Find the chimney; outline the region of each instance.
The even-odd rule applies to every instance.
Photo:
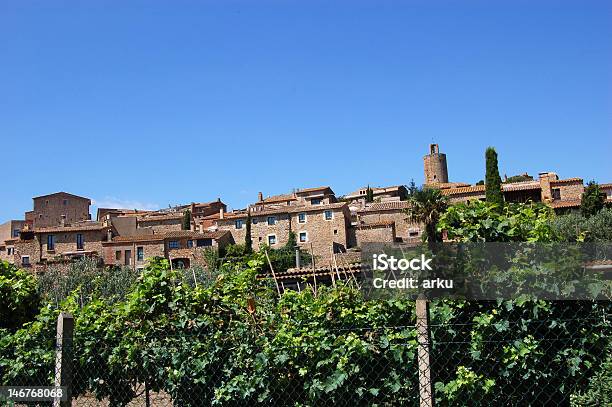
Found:
[[[221,198],[219,196],[217,199],[217,202],[221,203],[219,202],[221,202]]]
[[[107,241],[112,241],[113,233],[112,234],[112,229],[109,228],[107,231]]]
[[[263,194],[264,193],[260,192],[258,194],[258,201],[261,202],[263,201]]]
[[[219,219],[224,219],[224,209],[225,208],[221,207],[219,213]]]
[[[296,257],[295,264],[297,269],[301,268],[300,249],[298,248],[296,248],[295,253],[295,259]]]
[[[66,215],[61,215],[60,224],[61,227],[65,227],[65,223]]]
[[[204,229],[203,231],[204,228],[202,223],[201,222],[198,226],[199,230],[199,233],[204,233]]]

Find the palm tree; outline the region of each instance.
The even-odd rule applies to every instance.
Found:
[[[435,242],[442,242],[442,237],[437,231],[437,224],[441,216],[446,210],[448,206],[448,200],[446,196],[442,194],[440,190],[436,188],[423,188],[414,190],[409,199],[410,204],[405,212],[408,216],[409,222],[424,224],[428,244],[431,248]]]

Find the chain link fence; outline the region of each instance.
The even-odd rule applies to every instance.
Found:
[[[274,354],[259,344],[246,344],[236,337],[232,348],[215,348],[204,332],[131,338],[128,347],[124,338],[95,336],[81,330],[72,333],[73,323],[70,316],[61,313],[57,338],[47,338],[39,344],[45,353],[44,363],[32,364],[29,378],[17,379],[2,386],[60,386],[66,389],[72,402],[30,401],[4,401],[8,405],[140,406],[225,406],[262,405],[287,406],[417,406],[454,405],[604,405],[611,395],[610,344],[610,303],[538,303],[541,310],[528,312],[497,303],[440,301],[417,303],[414,324],[399,326],[336,327],[321,341],[314,333],[308,342],[276,348]],[[20,358],[13,363],[30,363]]]

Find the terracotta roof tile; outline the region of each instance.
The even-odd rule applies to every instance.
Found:
[[[448,182],[446,183],[436,183],[426,184],[425,186],[429,188],[434,188],[445,189],[452,188],[467,187],[471,185],[467,183],[457,182]]]
[[[273,208],[256,211],[251,211],[251,216],[256,217],[279,214],[290,214],[304,212],[310,212],[328,210],[336,209],[344,207],[348,207],[348,203],[344,202],[339,202],[339,203],[315,205],[299,205],[287,206],[280,208]],[[224,214],[224,219],[232,220],[235,219],[247,219],[247,211],[241,211],[239,212],[231,212]]]
[[[578,177],[574,177],[574,178],[563,179],[559,180],[555,180],[550,182],[551,185],[561,184],[568,183],[577,183],[575,182],[583,183],[583,179]]]
[[[36,228],[31,232],[38,233],[55,233],[70,232],[81,231],[100,230],[104,230],[110,228],[110,226],[106,226],[101,222],[92,222],[86,222],[70,224],[63,227],[59,226],[52,227]]]
[[[559,208],[565,208],[580,207],[581,203],[581,199],[576,199],[574,200],[560,200],[554,201],[549,204],[551,207],[556,209]]]
[[[537,190],[541,189],[540,181],[525,181],[523,182],[519,182],[502,184],[502,188],[504,192],[509,191],[533,190]]]
[[[447,189],[443,189],[441,190],[442,194],[447,195],[457,195],[464,194],[481,193],[485,192],[485,185],[472,185],[474,186],[464,187],[453,188]]]
[[[391,201],[387,202],[381,202],[373,203],[367,207],[363,209],[357,211],[358,213],[369,212],[383,211],[398,210],[402,210],[407,208],[411,205],[409,201]]]
[[[300,189],[299,191],[296,191],[296,193],[313,192],[319,191],[323,191],[328,189],[331,190],[331,187],[327,186],[320,186],[322,187],[317,187]]]

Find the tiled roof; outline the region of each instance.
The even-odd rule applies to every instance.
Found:
[[[303,278],[303,277],[307,278],[315,276],[318,277],[329,277],[332,272],[335,275],[337,271],[343,279],[349,274],[361,273],[361,263],[352,263],[347,265],[342,265],[338,264],[338,270],[334,267],[330,266],[322,267],[316,267],[313,271],[312,267],[291,268],[284,272],[276,273],[276,279],[280,280],[287,279]],[[272,273],[268,274],[264,274],[257,277],[261,279],[268,278],[272,278]]]
[[[550,184],[556,184],[573,183],[580,182],[578,183],[583,183],[583,179],[582,178],[574,177],[576,178],[572,178],[557,180],[551,181]]]
[[[612,183],[606,183],[604,184],[599,184],[599,187],[605,189],[607,189],[612,188]]]
[[[296,193],[306,192],[310,192],[321,191],[329,189],[331,190],[331,187],[327,186],[320,186],[322,187],[317,187],[300,189],[299,191],[296,191]]]
[[[169,220],[182,219],[184,215],[182,214],[184,213],[147,213],[149,214],[145,214],[142,216],[138,216],[138,221],[141,222],[152,221]]]
[[[441,193],[445,195],[457,195],[464,194],[481,193],[485,192],[485,185],[474,185],[467,187],[463,187],[444,189],[441,190]]]
[[[328,210],[337,209],[346,206],[348,207],[348,203],[344,202],[316,205],[301,205],[287,206],[280,208],[273,208],[256,211],[251,211],[251,217],[257,217],[278,214],[288,214],[304,212],[308,212]],[[224,219],[247,219],[247,211],[241,211],[239,212],[229,212],[224,215]]]
[[[509,191],[533,190],[537,190],[541,189],[540,181],[524,181],[522,182],[518,182],[502,184],[502,188],[504,192]]]
[[[90,199],[88,198],[72,194],[62,191],[58,192],[44,195],[37,196],[32,198],[33,199],[35,199],[47,197],[57,195],[62,195],[69,196],[73,198],[90,201]]]
[[[382,187],[370,187],[374,194],[382,194],[382,193],[398,191],[401,187],[406,188],[402,185],[392,185],[394,186]],[[362,197],[366,195],[360,192],[366,191],[368,187],[366,186],[357,190],[345,195],[345,198],[352,199],[350,198]]]
[[[67,225],[63,227],[59,226],[51,227],[37,228],[32,231],[35,233],[55,233],[70,232],[83,231],[98,230],[102,230],[110,228],[110,226],[106,226],[101,222],[84,222],[80,223],[76,223]]]
[[[186,231],[175,231],[160,233],[129,236],[117,236],[112,239],[112,242],[103,242],[106,243],[116,243],[137,242],[158,241],[162,241],[166,239],[178,239],[182,238],[195,239],[204,239],[208,238],[213,239],[218,239],[231,232],[228,231],[206,231],[202,233],[195,231]]]
[[[467,183],[457,182],[448,182],[446,183],[434,183],[426,184],[425,186],[429,188],[433,188],[446,189],[451,188],[466,187],[471,185]]]
[[[267,203],[272,203],[289,201],[293,201],[297,200],[297,199],[294,194],[280,194],[282,195],[277,195],[268,197],[266,198],[261,202],[256,203],[256,204]]]
[[[581,199],[575,199],[573,200],[559,200],[551,202],[550,205],[551,207],[556,209],[559,208],[565,208],[580,207],[581,203]]]
[[[387,202],[381,202],[373,203],[367,207],[363,209],[357,211],[358,213],[369,212],[383,211],[396,210],[402,210],[408,208],[410,205],[409,201],[391,201]]]
[[[396,221],[390,220],[381,220],[383,221],[371,222],[357,225],[357,229],[364,229],[382,227],[389,227],[394,225]]]

